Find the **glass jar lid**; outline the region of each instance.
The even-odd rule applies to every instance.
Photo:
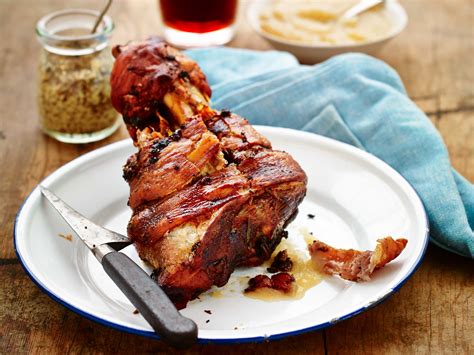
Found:
[[[107,47],[108,40],[114,28],[114,25],[111,18],[107,15],[103,17],[95,33],[91,33],[92,28],[100,15],[99,11],[84,9],[68,9],[55,12],[45,16],[38,21],[36,28],[36,33],[38,38],[46,50],[59,55],[70,56],[87,55],[102,50]]]

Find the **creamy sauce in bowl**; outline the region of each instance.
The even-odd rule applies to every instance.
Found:
[[[388,10],[382,5],[377,6],[348,20],[339,19],[344,13],[359,0],[301,0],[297,1],[285,0],[277,0],[268,3],[262,10],[258,17],[260,30],[266,34],[279,39],[305,45],[322,45],[326,46],[337,45],[347,45],[371,42],[387,36],[394,30],[395,25]]]

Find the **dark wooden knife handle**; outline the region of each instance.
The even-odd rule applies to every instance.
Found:
[[[168,297],[155,281],[150,278],[144,271],[125,254],[118,252],[113,252],[105,255],[102,260],[103,267],[106,272],[143,316],[160,337],[165,341],[171,345],[178,348],[185,348],[190,346],[196,342],[198,329],[196,324],[192,320],[181,315]]]

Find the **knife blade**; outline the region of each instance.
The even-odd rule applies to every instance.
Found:
[[[177,348],[187,348],[196,342],[198,330],[196,323],[190,319],[182,316],[168,297],[155,281],[125,254],[117,251],[132,242],[126,237],[97,225],[73,209],[47,188],[43,186],[39,186],[41,192],[82,241],[93,253],[109,276],[141,314],[160,337],[169,344]],[[114,243],[118,247],[113,247]]]

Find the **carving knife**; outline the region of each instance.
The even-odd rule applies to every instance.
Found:
[[[45,187],[40,186],[40,191],[95,256],[109,276],[121,290],[160,337],[172,346],[179,348],[186,348],[195,343],[197,339],[198,328],[194,321],[181,315],[169,298],[154,280],[126,255],[118,251],[132,243],[127,237],[99,226],[80,214],[69,206],[57,196]]]

